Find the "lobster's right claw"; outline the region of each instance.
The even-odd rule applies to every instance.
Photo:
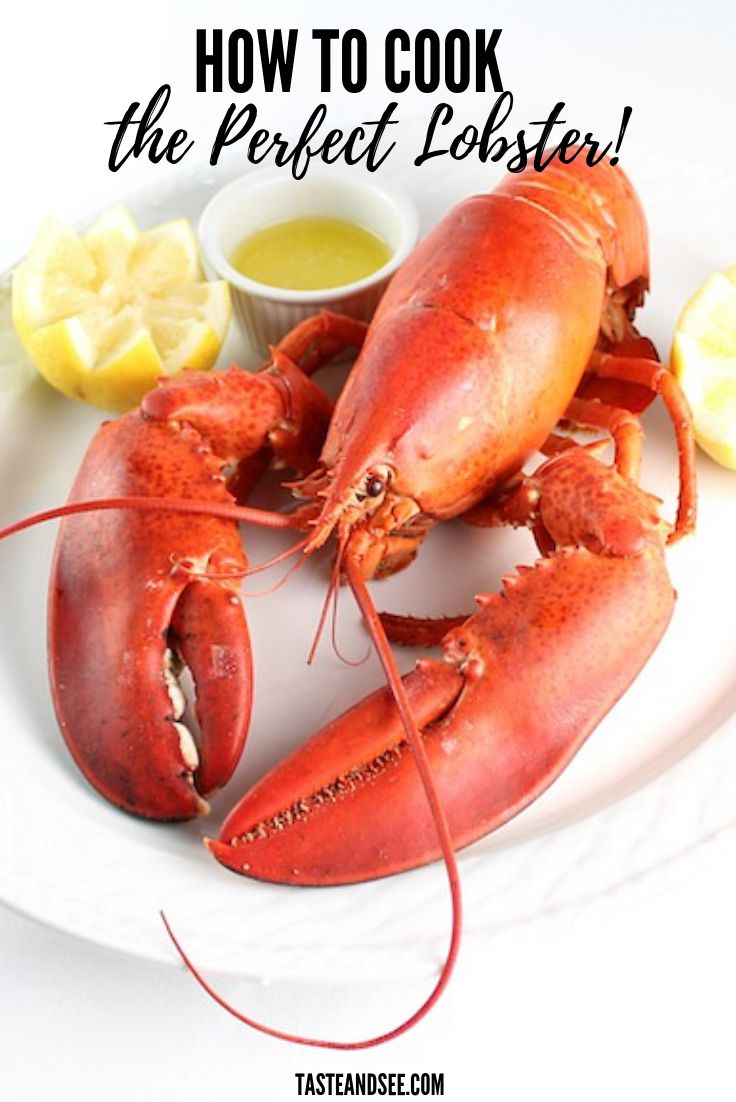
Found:
[[[491,831],[527,806],[554,780],[641,669],[665,630],[675,599],[660,553],[652,547],[631,560],[599,556],[583,550],[560,553],[507,580],[501,593],[481,596],[479,612],[444,638],[445,663],[428,660],[404,679],[456,846],[461,848]],[[232,870],[262,879],[305,884],[335,884],[371,879],[421,865],[440,857],[435,825],[388,689],[382,689],[330,724],[256,785],[225,821],[219,840],[208,842],[215,857]]]
[[[375,692],[330,723],[260,781],[233,810],[222,827],[219,840],[206,839],[215,858],[234,871],[265,880],[305,884],[340,884],[385,875],[407,865],[397,863],[396,841],[402,850],[417,845],[406,795],[415,790],[424,818],[429,814],[404,737],[401,722],[388,687]],[[418,723],[425,733],[452,709],[463,689],[463,676],[449,664],[421,659],[416,670],[404,678],[407,696]],[[425,854],[424,861],[436,856],[436,839],[430,818],[429,832],[432,851]]]
[[[455,845],[460,848],[491,831],[524,808],[550,785],[641,670],[662,636],[672,612],[675,596],[663,559],[664,530],[652,512],[652,499],[581,451],[548,464],[542,479],[542,517],[565,546],[506,580],[500,592],[480,596],[478,612],[443,637],[444,663],[425,659],[404,681]],[[208,843],[217,859],[232,869],[263,879],[308,884],[334,884],[370,879],[421,865],[440,856],[436,827],[389,692],[383,689],[337,719],[257,784],[225,821],[219,841]],[[578,519],[573,526],[567,507],[573,501]]]

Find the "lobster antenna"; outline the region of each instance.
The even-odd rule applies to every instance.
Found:
[[[347,658],[340,650],[337,640],[337,616],[340,576],[347,540],[343,538],[339,544],[332,568],[330,580],[321,610],[319,619],[307,658],[307,664],[311,665],[316,654],[324,629],[330,607],[332,611],[331,622],[331,641],[333,650],[340,661],[349,666],[360,666],[367,660],[370,654],[370,647],[363,658],[356,660]]]
[[[383,626],[356,560],[348,556],[347,563],[348,579],[392,693],[424,790],[437,833],[448,878],[452,907],[452,931],[446,959],[435,989],[413,1018],[412,1025],[425,1014],[438,999],[450,977],[458,956],[462,925],[462,905],[460,883],[454,845],[444,809],[433,778],[428,758],[416,721],[413,716],[402,678]]]
[[[230,580],[236,578],[242,579],[266,570],[279,563],[304,548],[307,542],[307,536],[304,539],[269,559],[262,562],[253,567],[235,567],[219,571],[206,568],[199,568],[186,559],[180,560],[174,556],[170,556],[170,560],[175,567],[182,572],[196,578],[205,578],[211,580]],[[251,593],[245,595],[255,597],[271,593],[283,583],[295,571],[296,567],[292,567],[282,580],[262,593]]]
[[[346,540],[343,536],[340,540],[333,564],[329,583],[313,639],[307,657],[307,665],[311,665],[315,657],[324,628],[333,597],[337,592],[342,564],[346,546]]]
[[[309,537],[306,537],[292,546],[274,556],[270,559],[249,567],[243,573],[245,577],[264,571],[281,562],[299,551],[303,550],[308,541]]]
[[[273,529],[294,528],[293,514],[285,514],[227,503],[219,503],[177,498],[136,496],[124,496],[73,502],[39,512],[0,529],[0,540],[46,522],[89,512],[132,509],[144,512],[170,512],[180,514],[204,515],[241,522],[246,522]]]
[[[343,654],[340,648],[337,635],[338,621],[339,585],[334,588],[334,595],[332,603],[331,632],[331,642],[333,651],[340,661],[349,666],[354,667],[363,666],[370,656],[371,648],[370,641],[367,650],[364,656],[359,659],[350,659]]]
[[[270,595],[279,589],[306,563],[308,556],[305,555],[295,561],[284,574],[284,575],[268,588],[257,592],[244,592],[244,596],[250,598],[256,598]],[[302,549],[306,543],[305,539],[280,556],[277,556],[272,560],[255,568],[255,570],[249,570],[244,573],[247,576],[259,570],[265,569],[298,550]]]
[[[199,985],[219,1006],[240,1022],[264,1034],[299,1045],[337,1050],[359,1050],[379,1046],[407,1032],[427,1015],[440,998],[451,977],[459,951],[462,923],[462,906],[460,884],[453,843],[443,808],[432,777],[428,760],[394,657],[357,563],[348,556],[347,561],[348,578],[388,681],[417,766],[435,824],[449,881],[452,907],[452,929],[449,947],[439,977],[429,995],[414,1013],[393,1029],[371,1038],[359,1041],[335,1041],[304,1037],[274,1028],[252,1019],[227,1002],[209,983],[192,962],[177,939],[163,910],[160,914],[166,930],[183,963]],[[333,567],[333,578],[338,577],[345,548],[342,544],[336,559],[337,573]]]

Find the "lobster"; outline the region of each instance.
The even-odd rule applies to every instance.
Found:
[[[553,781],[646,663],[669,622],[675,597],[664,563],[663,547],[693,529],[695,514],[694,451],[688,407],[674,380],[630,322],[648,284],[646,230],[642,209],[624,174],[607,163],[592,169],[577,162],[504,182],[494,193],[465,201],[430,234],[395,278],[378,309],[359,359],[334,412],[318,469],[295,488],[318,506],[305,552],[337,533],[337,562],[355,591],[385,664],[389,662],[363,582],[407,566],[433,523],[460,515],[471,524],[529,526],[542,555],[537,563],[504,580],[501,592],[480,594],[475,615],[437,622],[383,615],[383,630],[397,642],[443,646],[443,662],[425,658],[402,683],[418,728],[455,848],[467,845],[518,813]],[[262,779],[228,816],[210,850],[229,869],[262,879],[302,884],[347,883],[398,872],[439,858],[442,850],[433,812],[409,752],[408,719],[396,705],[397,674],[387,668],[390,684],[337,718]],[[643,437],[637,413],[658,392],[676,425],[681,484],[677,519],[673,527],[660,520],[657,501],[637,487]],[[603,466],[592,451],[552,433],[560,419],[580,428],[605,430],[615,440],[615,465]],[[528,477],[518,473],[530,453],[542,449],[550,458]]]
[[[453,893],[455,925],[448,961],[434,992],[411,1022],[426,1012],[446,981],[457,949],[460,910],[454,852],[517,814],[555,779],[646,663],[668,624],[676,598],[664,562],[664,547],[694,529],[695,514],[694,448],[688,407],[674,379],[632,322],[648,288],[647,231],[640,202],[623,172],[606,161],[592,168],[579,159],[507,178],[494,192],[463,201],[428,235],[394,278],[369,327],[328,313],[309,320],[285,337],[258,374],[185,375],[164,382],[134,411],[102,427],[91,445],[62,516],[50,597],[50,665],[55,705],[65,739],[90,782],[127,811],[153,818],[181,819],[206,811],[204,795],[226,783],[243,749],[251,703],[251,655],[237,586],[249,568],[237,536],[236,519],[297,529],[304,535],[292,550],[307,557],[334,536],[336,548],[328,599],[345,578],[355,594],[389,683],[337,718],[262,779],[230,813],[209,850],[228,868],[255,878],[301,884],[341,884],[392,874],[444,856]],[[529,527],[541,557],[504,580],[500,592],[479,594],[476,613],[438,621],[376,613],[366,583],[409,566],[432,525],[457,517],[479,526]],[[681,483],[675,523],[661,520],[658,501],[637,486],[642,448],[639,412],[660,394],[674,423]],[[273,457],[296,472],[294,513],[268,513],[242,504]],[[348,345],[361,350],[334,409],[310,377],[315,368]],[[175,675],[187,663],[197,685],[199,747],[182,721],[183,703]],[[388,642],[442,646],[443,659],[422,658],[414,671],[401,678]],[[558,425],[601,433],[615,445],[612,466],[601,462],[601,439],[581,444]],[[545,458],[530,474],[521,469],[537,451]],[[99,684],[107,683],[104,714],[99,711]]]

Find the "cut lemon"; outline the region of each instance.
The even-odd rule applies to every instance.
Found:
[[[695,436],[702,448],[714,459],[723,465],[736,470],[736,264],[725,272],[712,275],[688,302],[682,312],[676,327],[671,357],[671,366],[684,391],[692,410]]]
[[[16,269],[13,279],[13,323],[38,372],[63,393],[109,410],[122,411],[135,406],[162,375],[173,375],[185,368],[206,370],[214,365],[230,322],[230,295],[226,281],[204,282],[194,233],[186,219],[176,220],[141,233],[127,210],[117,206],[104,214],[81,236],[59,222],[48,220],[41,229],[26,260]]]

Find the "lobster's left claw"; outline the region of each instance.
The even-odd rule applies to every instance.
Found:
[[[241,601],[230,587],[219,585],[213,580],[197,580],[193,579],[179,597],[173,616],[169,640],[190,672],[196,693],[195,708],[199,731],[196,768],[192,779],[198,793],[209,794],[219,789],[229,780],[241,757],[251,714],[253,682],[252,659],[247,625]]]
[[[59,532],[49,600],[49,665],[55,708],[66,743],[85,777],[108,799],[125,810],[144,817],[165,820],[187,819],[209,810],[203,796],[226,783],[241,756],[249,722],[252,690],[251,654],[246,623],[239,597],[240,574],[247,564],[234,522],[207,516],[116,510],[86,513],[64,519]],[[169,495],[173,486],[181,496],[230,503],[218,463],[195,430],[146,421],[134,413],[103,426],[90,447],[73,492],[72,498]],[[194,683],[200,732],[198,744],[186,724],[184,697],[176,679],[183,663],[188,666]]]

